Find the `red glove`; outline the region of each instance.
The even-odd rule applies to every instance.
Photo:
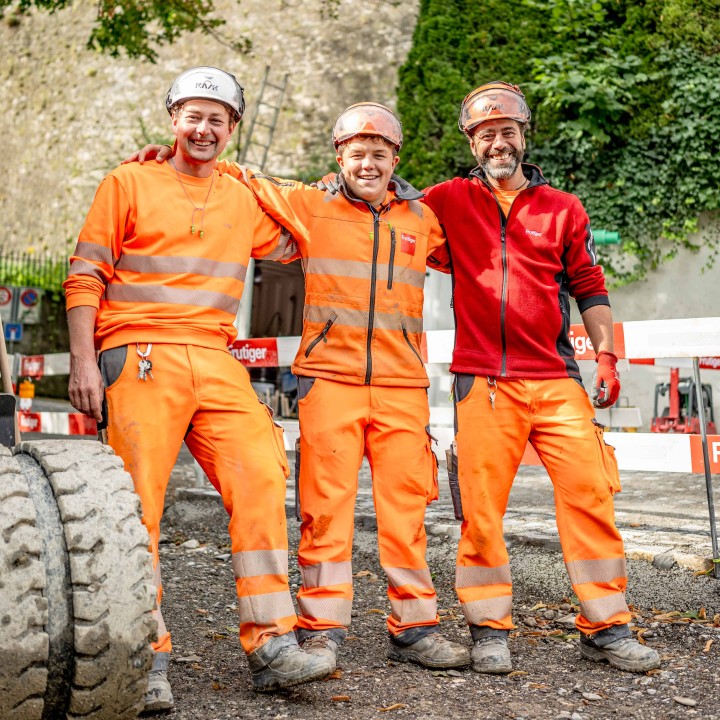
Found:
[[[616,355],[608,351],[601,351],[597,353],[596,360],[598,366],[595,375],[592,393],[594,407],[603,408],[612,406],[617,400],[620,393],[621,388],[619,375],[616,366],[618,359]]]

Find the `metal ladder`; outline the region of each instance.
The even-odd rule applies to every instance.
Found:
[[[244,165],[249,164],[264,172],[265,165],[280,111],[283,98],[286,90],[289,73],[284,74],[281,85],[269,82],[270,66],[266,66],[258,99],[246,136],[246,140],[242,150],[238,144],[237,162]],[[256,127],[260,137],[256,138]]]

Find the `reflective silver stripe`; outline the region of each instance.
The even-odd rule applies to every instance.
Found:
[[[614,593],[603,597],[590,600],[580,601],[580,614],[591,623],[606,622],[619,613],[629,612],[623,593]]]
[[[84,260],[74,260],[70,265],[69,276],[76,275],[84,275],[93,277],[104,283],[106,282],[106,275],[102,272],[101,268],[96,265]]]
[[[392,614],[400,623],[417,623],[431,621],[435,619],[437,614],[437,597],[431,599],[417,598],[400,600],[391,598],[390,602],[392,610]]]
[[[123,302],[141,302],[191,305],[214,308],[235,315],[239,304],[239,300],[223,293],[200,290],[194,290],[154,285],[131,285],[111,284],[107,286],[106,295],[107,300]]]
[[[112,265],[114,261],[110,247],[87,242],[78,242],[73,255],[89,261],[101,262]]]
[[[246,551],[233,553],[232,558],[233,569],[236,578],[242,578],[266,575],[275,575],[288,576],[288,550],[266,550]]]
[[[331,313],[336,313],[337,317],[335,324],[345,325],[351,327],[368,327],[368,311],[343,308],[334,308],[323,306],[306,304],[304,310],[304,319],[309,322],[325,323],[329,318]],[[409,333],[422,333],[422,317],[410,317],[399,312],[389,313],[376,312],[374,326],[378,329],[402,331],[403,325]]]
[[[245,596],[238,598],[238,608],[241,623],[252,623],[258,625],[269,625],[274,624],[280,619],[294,616],[295,612],[292,599],[288,590],[279,592]]]
[[[333,258],[322,258],[312,257],[307,260],[306,269],[306,274],[331,275],[340,276],[348,278],[353,278],[370,280],[371,276],[371,263]]]
[[[232,278],[244,281],[247,273],[247,267],[241,263],[222,262],[200,257],[162,256],[149,256],[124,254],[119,260],[116,266],[117,269],[141,273],[166,274],[191,274],[219,278]]]
[[[152,611],[152,614],[158,625],[157,629],[157,633],[158,639],[162,639],[161,638],[168,633],[160,608],[157,608]]]
[[[619,558],[601,559],[576,561],[565,564],[571,581],[573,585],[583,584],[588,582],[603,583],[610,582],[618,578],[626,578],[626,562],[624,557]]]
[[[504,596],[480,600],[462,604],[462,609],[468,624],[480,625],[485,624],[489,621],[501,621],[509,617],[512,611],[512,595]]]
[[[274,261],[289,258],[296,254],[298,250],[297,245],[289,231],[284,228],[282,228],[278,245],[274,250],[261,258],[263,260],[272,260]]]
[[[397,588],[406,585],[411,585],[420,588],[433,588],[432,578],[428,568],[415,569],[399,568],[391,568],[385,567],[384,570],[387,575],[389,583],[392,587]]]
[[[299,565],[303,587],[308,588],[313,588],[324,587],[342,584],[352,584],[352,567],[351,562],[334,562],[320,563],[312,565]]]
[[[162,638],[168,632],[159,605],[152,613],[158,625],[158,631],[157,629],[158,638]],[[158,561],[154,569],[153,583],[158,590],[162,586],[161,571],[160,564]]]
[[[494,568],[483,567],[479,566],[456,566],[456,588],[464,588],[482,586],[486,586],[511,583],[511,573],[509,564],[505,564]]]
[[[344,626],[349,626],[351,621],[351,616],[352,600],[343,598],[326,598],[298,597],[298,602],[300,613],[303,617],[334,621]]]
[[[307,274],[331,275],[352,278],[370,280],[372,271],[372,263],[332,258],[309,258],[306,264],[306,270]],[[423,288],[425,280],[425,271],[419,271],[411,268],[395,265],[393,269],[393,282],[405,283],[418,288]],[[378,281],[387,283],[389,264],[379,262],[376,266],[376,276]]]

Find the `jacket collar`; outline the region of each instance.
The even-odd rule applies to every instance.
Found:
[[[400,201],[420,200],[425,194],[416,189],[408,182],[396,174],[392,174],[387,188],[395,193],[395,200]],[[366,202],[353,196],[348,187],[342,172],[337,175],[338,184],[343,195],[349,200],[353,202]]]
[[[527,163],[521,163],[522,171],[524,175],[529,181],[528,188],[543,185],[549,185],[549,183],[544,177],[541,170],[538,166]],[[469,174],[470,178],[475,177],[488,184],[486,174],[478,164]]]

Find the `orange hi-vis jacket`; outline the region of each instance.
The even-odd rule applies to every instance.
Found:
[[[249,189],[229,175],[221,175],[216,171],[205,179],[177,173],[170,163],[130,163],[114,169],[100,184],[71,260],[70,273],[65,283],[67,309],[88,305],[98,308],[95,339],[99,351],[131,343],[178,343],[226,350],[236,337],[234,323],[250,257],[278,259],[295,251],[289,234],[261,210]],[[294,233],[304,232],[288,215],[289,230]]]
[[[423,299],[426,263],[432,266],[444,265],[444,233],[434,213],[419,201],[423,194],[393,174],[385,201],[378,210],[364,201],[350,197],[339,174],[341,192],[333,194],[297,182],[255,174],[240,166],[220,162],[219,171],[231,173],[247,182],[263,208],[279,222],[295,218],[305,225],[309,238],[296,237],[305,275],[305,302],[301,345],[292,367],[293,374],[361,385],[427,387],[429,383],[421,352]]]

